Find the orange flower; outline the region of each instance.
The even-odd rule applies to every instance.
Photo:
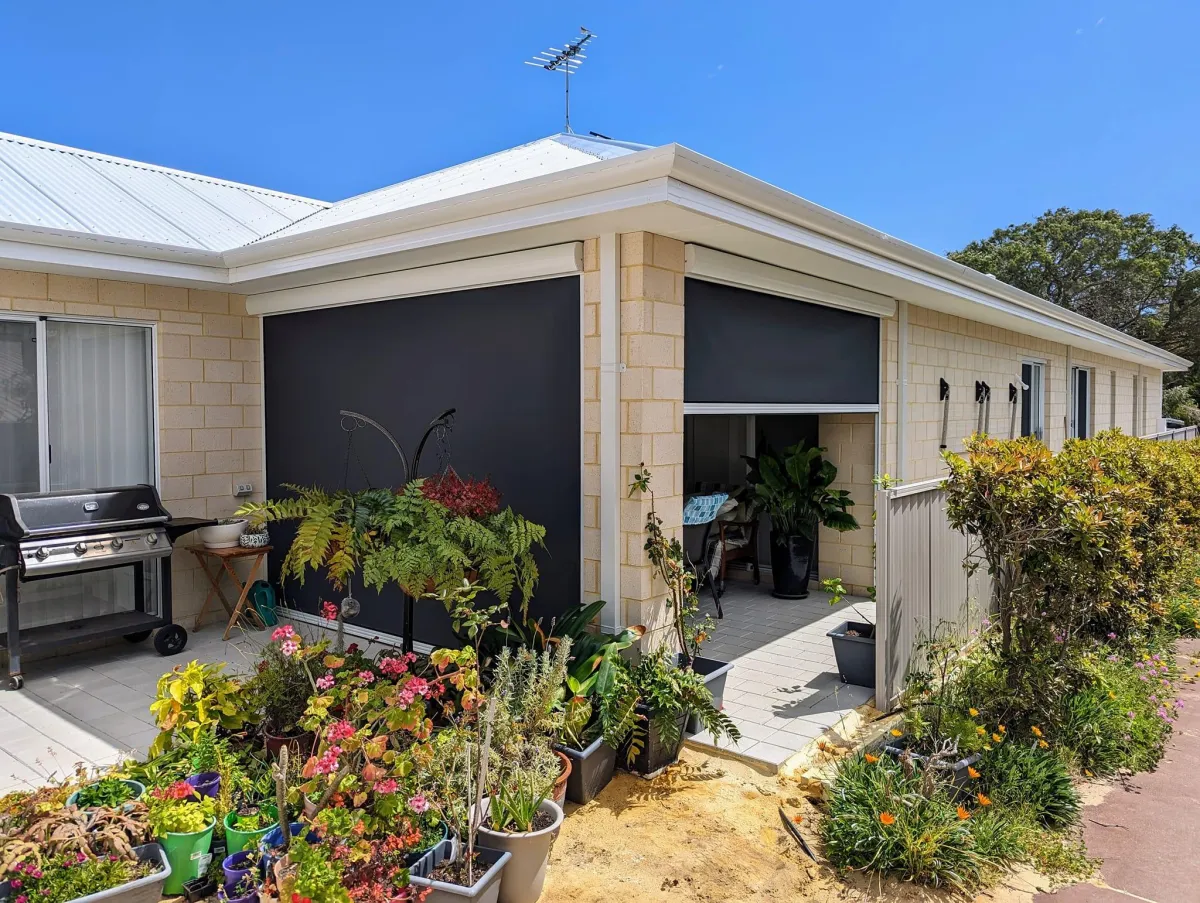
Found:
[[[792,821],[796,823],[803,823],[803,816],[798,814],[792,817]]]
[[[973,707],[968,710],[971,717],[978,717],[979,711]]]
[[[1039,727],[1035,725],[1031,727],[1031,732],[1034,736],[1039,738],[1042,737],[1042,732]]]
[[[972,766],[968,766],[968,774],[971,779],[978,779],[981,775],[979,771]]]
[[[1039,748],[1045,749],[1049,749],[1049,744],[1043,739],[1038,742]]]
[[[998,743],[1002,742],[1003,738],[1001,734],[993,732],[992,737],[993,742]]]
[[[895,816],[886,811],[879,814],[879,820],[883,825],[888,826],[892,825],[895,821]]]
[[[1006,733],[1006,729],[1005,725],[1001,724],[997,726],[999,731],[1002,734]]]
[[[894,728],[890,732],[891,736],[899,738],[903,735],[902,731]]]
[[[982,793],[977,793],[977,798],[979,805],[985,807],[991,805],[992,802],[991,799]]]
[[[970,818],[970,812],[966,808],[961,805],[957,806],[957,815],[960,820],[966,820]]]
[[[871,754],[867,752],[864,756],[865,761],[870,764],[873,764],[879,761],[879,757]]]

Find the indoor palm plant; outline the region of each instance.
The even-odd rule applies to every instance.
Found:
[[[823,457],[826,448],[808,447],[802,442],[786,449],[778,456],[768,449],[757,458],[746,458],[752,469],[749,479],[754,487],[756,497],[771,519],[771,564],[774,596],[787,599],[806,599],[816,535],[820,525],[843,532],[859,528],[858,521],[846,510],[854,504],[846,490],[830,488],[837,476],[837,467]]]

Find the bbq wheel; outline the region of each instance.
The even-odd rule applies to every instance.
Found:
[[[9,679],[9,690],[18,691],[22,689],[24,685],[23,675],[11,675]]]
[[[124,639],[129,642],[135,644],[140,643],[147,639],[151,634],[153,630],[146,630],[124,635]]]
[[[171,624],[158,630],[154,638],[154,645],[157,652],[163,656],[175,655],[183,650],[187,642],[187,632],[182,626]]]

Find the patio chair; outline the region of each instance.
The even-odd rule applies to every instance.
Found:
[[[748,561],[755,586],[761,581],[757,551],[758,545],[758,518],[746,516],[745,506],[741,499],[747,487],[713,483],[698,483],[690,497],[714,501],[717,505],[692,505],[691,510],[696,513],[690,524],[685,514],[685,525],[705,525],[705,531],[701,545],[702,567],[698,569],[701,580],[708,582],[719,618],[723,618],[722,597],[725,591],[727,569],[730,562]],[[716,524],[716,538],[711,535]]]

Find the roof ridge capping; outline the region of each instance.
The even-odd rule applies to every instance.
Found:
[[[1188,369],[1192,362],[1166,350],[1020,289],[1001,280],[867,225],[686,147],[675,143],[671,178],[836,240],[970,290],[1083,329],[1145,354],[1149,354],[1180,370]]]
[[[183,178],[291,200],[319,208],[331,207],[330,202],[242,182],[215,177],[165,166],[41,140],[6,132],[0,131],[0,141],[8,141],[41,150],[56,152],[118,165],[126,166]]]

